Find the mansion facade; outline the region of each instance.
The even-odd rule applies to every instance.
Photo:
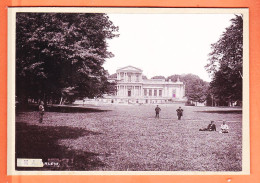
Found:
[[[113,103],[165,103],[175,101],[185,101],[185,87],[184,83],[177,80],[177,82],[172,82],[171,80],[167,81],[164,79],[144,79],[142,73],[144,72],[140,69],[132,66],[128,66],[118,69],[116,72],[116,78],[109,79],[117,83],[116,87],[117,89],[116,95],[109,96],[105,96],[105,101]]]

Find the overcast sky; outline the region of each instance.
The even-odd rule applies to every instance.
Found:
[[[118,68],[130,65],[137,67],[143,70],[143,74],[150,78],[153,76],[160,75],[167,77],[174,74],[181,74],[192,73],[197,75],[205,81],[210,81],[209,76],[204,67],[207,63],[208,55],[210,51],[210,45],[218,40],[220,36],[231,23],[230,19],[234,18],[235,14],[108,14],[114,25],[119,26],[119,37],[108,41],[109,45],[109,49],[115,56],[112,58],[107,60],[104,66],[109,72],[111,74],[115,73]]]

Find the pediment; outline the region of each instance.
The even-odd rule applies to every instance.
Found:
[[[142,70],[136,67],[131,66],[128,66],[121,68],[116,71],[119,72],[127,72],[125,71],[129,72],[133,72],[142,73]]]

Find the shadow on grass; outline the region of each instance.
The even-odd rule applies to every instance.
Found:
[[[226,114],[230,114],[228,113],[237,114],[242,114],[242,110],[216,110],[214,111],[196,111],[194,112],[205,113],[211,113]]]
[[[64,105],[48,105],[45,109],[45,111],[52,112],[70,113],[84,113],[101,112],[106,112],[111,110],[106,110],[93,107],[82,106]],[[38,105],[34,104],[30,104],[28,105],[20,105],[16,107],[16,112],[23,112],[34,111],[38,111]]]
[[[77,150],[71,150],[65,147],[58,144],[58,140],[63,139],[74,139],[78,138],[82,136],[92,135],[96,135],[101,134],[94,132],[85,130],[81,128],[74,128],[63,126],[52,127],[50,126],[46,126],[28,125],[25,123],[18,122],[20,123],[16,123],[16,145],[15,150],[16,154],[16,158],[26,158],[30,159],[33,158],[37,159],[41,159],[45,162],[55,161],[64,162],[59,164],[59,166],[50,166],[47,164],[42,168],[32,168],[16,167],[16,170],[93,170],[105,165],[97,157],[99,154]]]

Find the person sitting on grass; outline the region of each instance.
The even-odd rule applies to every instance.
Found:
[[[212,122],[208,125],[208,127],[203,129],[199,129],[199,131],[216,131],[216,124],[215,126],[214,121],[210,121]]]
[[[221,131],[220,129],[219,133],[229,133],[229,127],[224,120],[223,123],[221,126]]]

